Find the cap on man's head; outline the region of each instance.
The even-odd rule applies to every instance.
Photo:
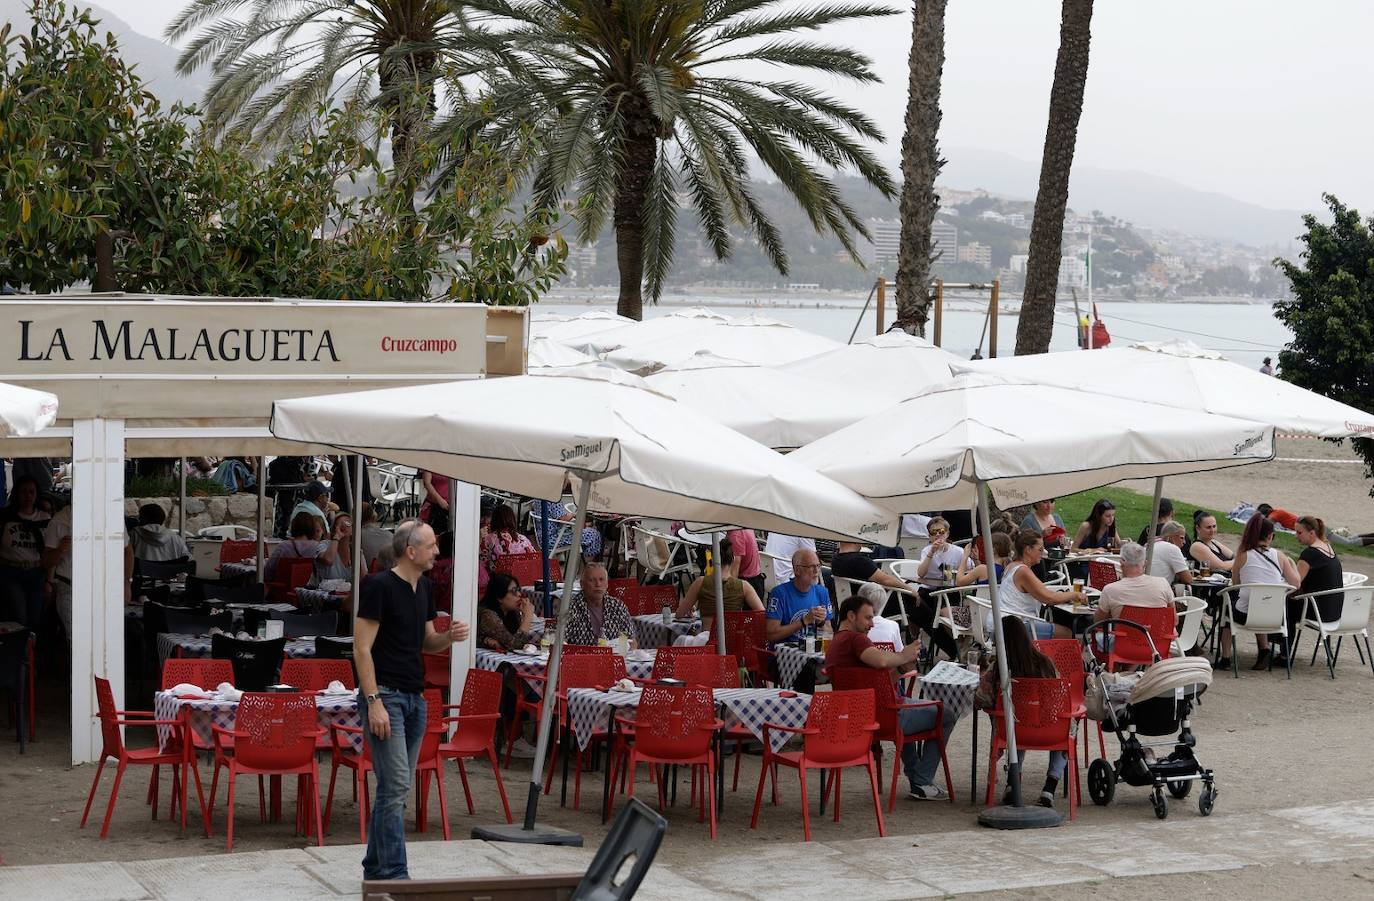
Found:
[[[309,500],[313,501],[322,496],[329,495],[331,491],[330,487],[318,481],[313,481],[305,488],[305,497]]]

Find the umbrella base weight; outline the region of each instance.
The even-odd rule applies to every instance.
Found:
[[[487,826],[479,826],[472,828],[471,839],[498,842],[582,847],[584,843],[582,835],[565,829],[539,824],[530,829],[526,829],[520,824],[498,824]]]
[[[1023,807],[1003,806],[988,808],[979,814],[978,821],[980,825],[991,828],[1009,830],[1048,828],[1061,826],[1064,821],[1063,815],[1051,808],[1042,807],[1037,804]]]

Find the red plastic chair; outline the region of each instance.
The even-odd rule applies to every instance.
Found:
[[[765,611],[739,611],[725,613],[726,652],[733,655],[739,660],[739,665],[746,670],[755,686],[762,686],[767,680],[768,670],[765,660],[773,655],[767,649]]]
[[[631,615],[658,615],[666,604],[675,610],[680,600],[675,585],[658,585],[638,585],[621,592],[620,597]]]
[[[544,794],[550,794],[558,754],[566,752],[563,746],[562,735],[569,725],[567,715],[567,692],[574,688],[605,688],[624,677],[624,659],[612,654],[580,653],[564,657],[561,663],[555,713],[559,727],[555,732],[553,745],[549,752]],[[585,752],[579,749],[574,752],[574,809],[580,809],[580,776]],[[590,744],[607,740],[608,734],[604,728],[594,729]]]
[[[533,700],[526,700],[523,690],[515,693],[515,704],[514,713],[507,727],[505,767],[510,768],[512,752],[512,744],[520,732],[521,716],[528,716],[535,722],[539,722],[542,715],[543,697]],[[617,673],[609,682],[597,683],[605,685],[625,677],[626,673],[623,659],[614,654],[613,648],[606,646],[567,644],[563,645],[564,667],[569,658],[579,655],[590,655],[611,658],[615,661],[612,665]],[[546,678],[535,673],[522,678],[531,682],[546,683]]]
[[[208,690],[213,690],[220,684],[226,682],[233,684],[234,678],[231,660],[195,658],[169,658],[163,664],[160,690],[166,691],[179,684],[192,684]]]
[[[638,579],[631,577],[609,579],[607,593],[620,598],[625,589],[632,589],[638,587]]]
[[[274,578],[266,584],[267,600],[274,603],[295,603],[294,592],[296,588],[306,587],[314,573],[314,560],[310,558],[290,557],[282,557],[274,568]]]
[[[542,555],[536,552],[501,556],[498,571],[507,573],[515,578],[522,585],[537,585],[542,582]],[[562,581],[561,567],[557,559],[550,559],[549,563],[550,573],[549,577],[551,582],[558,583]]]
[[[866,666],[852,667],[836,667],[831,670],[830,677],[835,690],[850,691],[872,690],[875,698],[878,729],[874,737],[875,742],[888,741],[894,743],[894,753],[888,804],[889,814],[894,808],[901,763],[901,752],[905,744],[933,741],[938,742],[949,802],[954,803],[955,796],[943,732],[943,705],[940,701],[902,699],[897,694],[895,684],[887,670]],[[936,727],[917,733],[905,734],[900,726],[899,715],[903,709],[917,709],[923,707],[934,707],[936,712]]]
[[[714,655],[714,646],[683,646],[679,647],[669,646],[661,647],[656,650],[651,676],[651,680],[670,678],[682,678],[676,675],[678,664],[685,659]]]
[[[1081,801],[1077,761],[1071,728],[1073,720],[1068,680],[1061,678],[1013,678],[1012,683],[1012,700],[1018,751],[1063,751],[1069,760],[1070,819],[1076,819],[1076,809]],[[1000,710],[994,710],[994,733],[989,752],[986,804],[991,806],[997,778],[996,766],[998,758],[1006,748],[1005,719]]]
[[[712,690],[699,686],[677,687],[649,685],[645,687],[634,719],[615,717],[622,730],[618,734],[620,740],[629,742],[626,767],[629,775],[627,795],[633,797],[636,770],[639,764],[692,766],[694,777],[700,772],[702,785],[699,821],[709,812],[709,835],[716,839],[717,830],[714,783],[715,761],[711,745],[714,732],[724,725],[714,714],[715,708]],[[660,812],[664,806],[666,777],[657,779]]]
[[[835,790],[834,821],[840,821],[841,769],[853,766],[867,767],[880,838],[886,836],[877,783],[876,766],[871,748],[878,725],[875,719],[876,705],[873,690],[837,691],[813,694],[805,727],[801,729],[769,723],[763,725],[763,742],[764,754],[750,828],[757,828],[762,803],[765,781],[778,764],[799,770],[802,816],[805,840],[811,840],[807,784],[807,769],[832,770]],[[803,748],[800,752],[776,752],[772,751],[771,734],[774,730],[804,735]],[[777,804],[776,776],[773,785],[773,803]]]
[[[117,762],[116,773],[100,835],[101,839],[107,838],[121,783],[126,769],[131,765],[152,766],[150,793],[153,819],[157,816],[158,769],[163,765],[171,766],[173,775],[173,805],[181,808],[181,827],[186,828],[186,805],[183,788],[194,775],[205,833],[209,837],[209,821],[199,773],[193,756],[183,738],[185,723],[181,720],[156,720],[150,711],[117,710],[109,681],[98,676],[94,678],[102,736],[102,752],[79,826],[85,827],[106,760],[112,759]],[[169,727],[175,739],[164,752],[155,747],[129,749],[124,746],[121,726],[136,727]]]
[[[491,766],[507,822],[513,822],[495,750],[495,730],[499,719],[503,677],[499,673],[470,668],[467,673],[461,703],[457,705],[445,705],[443,709],[457,711],[456,715],[444,716],[443,723],[455,726],[452,735],[438,747],[438,755],[441,760],[451,759],[457,762],[470,816],[475,811],[463,761],[485,757]]]
[[[1119,619],[1138,624],[1147,629],[1156,650],[1161,657],[1169,656],[1171,644],[1176,637],[1176,610],[1171,603],[1163,607],[1149,607],[1123,606]],[[1134,629],[1125,628],[1112,630],[1106,654],[1106,667],[1113,672],[1118,665],[1149,666],[1156,658],[1144,634]]]
[[[209,806],[213,809],[221,769],[227,769],[227,850],[233,850],[235,790],[236,777],[243,774],[277,776],[298,775],[297,829],[308,834],[313,824],[317,845],[323,845],[318,792],[319,771],[315,756],[316,741],[325,732],[317,726],[317,710],[314,696],[301,693],[244,693],[238,705],[234,730],[227,730],[217,725],[212,727],[215,740],[215,769]],[[232,755],[223,740],[233,738]],[[259,780],[260,804],[263,783]],[[313,809],[313,818],[306,816]]]
[[[256,560],[256,540],[225,540],[220,546],[219,564],[242,562],[251,558]]]
[[[1119,580],[1121,576],[1117,567],[1111,561],[1091,560],[1088,563],[1088,583],[1090,587],[1099,591],[1109,585]]]
[[[426,727],[417,758],[416,774],[417,792],[417,832],[426,832],[428,823],[428,781],[432,774],[436,785],[440,806],[441,821],[444,839],[449,841],[451,833],[447,812],[442,770],[442,760],[439,755],[439,748],[446,736],[447,728],[444,723],[444,705],[442,692],[436,689],[426,689],[423,694],[426,701]]]
[[[311,658],[287,658],[282,664],[279,678],[283,684],[294,686],[303,691],[320,691],[326,689],[332,681],[337,681],[350,689],[356,689],[353,668],[350,661],[343,659]]]
[[[1033,641],[1034,646],[1053,661],[1059,677],[1067,680],[1070,692],[1070,704],[1074,720],[1082,722],[1083,750],[1084,765],[1088,765],[1090,743],[1085,701],[1086,673],[1083,657],[1083,644],[1076,639],[1042,639]],[[1096,722],[1100,756],[1106,758],[1105,742],[1101,722]]]
[[[451,656],[447,653],[440,653],[422,652],[422,660],[425,688],[446,691],[449,687],[451,679]]]
[[[736,689],[741,687],[740,670],[737,658],[729,654],[700,653],[680,657],[676,662],[674,677],[690,685],[699,685],[715,689]],[[726,730],[723,735],[723,741],[735,743],[735,759],[731,791],[737,791],[744,745],[756,740],[756,736],[746,727],[738,725]],[[713,651],[712,647],[676,649],[696,651]]]

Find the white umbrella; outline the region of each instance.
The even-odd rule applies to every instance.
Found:
[[[1184,414],[1173,408],[983,374],[960,376],[798,450],[791,457],[900,512],[978,504],[985,548],[992,546],[985,485],[1003,506],[1086,490],[1123,479],[1218,469],[1273,458],[1273,427],[1204,413]],[[998,656],[1005,714],[1009,769],[1015,806],[1021,807],[1010,681],[1004,653]],[[999,590],[996,580],[989,580],[996,645],[1003,646]]]
[[[550,370],[597,363],[597,358],[568,346],[554,339],[545,337],[534,337],[529,342],[527,352],[527,370],[531,372],[538,370]]]
[[[675,311],[638,322],[630,322],[616,328],[588,335],[584,340],[569,342],[574,346],[592,353],[601,354],[623,347],[630,343],[647,341],[676,336],[692,330],[705,323],[728,321],[729,317],[702,307],[694,307]]]
[[[800,447],[890,405],[889,399],[855,387],[852,381],[846,383],[826,382],[764,366],[719,357],[709,353],[699,353],[644,379],[650,386],[698,410],[701,414],[773,449],[788,450]]]
[[[0,382],[0,437],[24,437],[31,436],[53,424],[56,418],[58,403],[57,397],[49,393]]]
[[[530,333],[532,337],[546,337],[563,342],[574,342],[589,335],[614,329],[633,323],[635,321],[606,310],[595,309],[578,315],[572,316],[534,312],[531,316]]]
[[[1145,344],[1092,351],[1039,354],[973,362],[958,361],[956,371],[995,373],[1052,385],[1143,400],[1187,410],[1214,413],[1271,424],[1283,433],[1330,438],[1374,435],[1374,415],[1233,362],[1189,343]]]
[[[271,428],[276,437],[338,446],[488,486],[542,498],[559,498],[565,479],[571,479],[579,495],[573,534],[580,535],[588,510],[649,514],[722,526],[727,524],[826,537],[850,536],[882,542],[895,536],[896,517],[835,483],[647,388],[639,378],[605,366],[568,369],[557,375],[532,375],[285,400],[274,404]],[[524,829],[532,830],[553,704],[546,704],[542,716]],[[557,685],[570,591],[563,591],[548,684]],[[572,542],[565,585],[575,584],[580,560],[580,542]]]
[[[865,389],[884,393],[895,402],[928,385],[944,381],[951,377],[951,364],[964,362],[959,357],[932,344],[926,340],[900,331],[892,331],[777,367],[785,372],[843,384],[862,384]]]
[[[812,356],[839,347],[838,342],[767,317],[752,315],[728,320],[701,322],[698,327],[671,336],[648,340],[638,340],[603,354],[606,361],[630,371],[645,374],[682,361],[701,351],[707,351],[723,357],[772,365],[779,365]]]

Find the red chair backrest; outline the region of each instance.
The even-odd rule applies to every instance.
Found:
[[[565,656],[578,655],[604,655],[608,656],[614,654],[614,649],[609,646],[595,645],[587,645],[564,643],[563,650]]]
[[[538,585],[542,580],[542,556],[538,553],[503,555],[497,565],[497,572],[504,572],[514,577],[522,585]],[[550,580],[554,582],[562,582],[561,567],[558,560],[551,558],[549,563],[550,569]]]
[[[252,558],[256,558],[256,541],[250,540],[225,540],[221,545],[219,559],[219,564],[230,563],[237,563]]]
[[[1012,699],[1017,740],[1027,745],[1047,745],[1068,740],[1071,724],[1070,690],[1067,681],[1061,678],[1013,678],[1012,683]],[[999,733],[1004,729],[1004,720],[998,720]]]
[[[284,582],[289,589],[293,589],[306,586],[314,574],[314,560],[310,558],[298,558],[292,557],[280,559],[276,572],[284,577]]]
[[[1115,565],[1109,561],[1090,560],[1088,564],[1088,571],[1089,587],[1099,590],[1117,581],[1121,578]]]
[[[95,683],[98,707],[98,715],[101,721],[101,727],[104,756],[122,757],[123,746],[122,734],[117,723],[118,715],[110,682],[106,679],[96,676]]]
[[[622,577],[608,580],[608,594],[620,597],[626,588],[631,589],[639,586],[638,580],[632,577]]]
[[[1083,656],[1083,646],[1077,639],[1041,639],[1033,641],[1034,647],[1053,661],[1058,677],[1065,680],[1069,686],[1071,705],[1076,707],[1084,703],[1086,671]]]
[[[283,661],[279,679],[284,684],[291,685],[306,691],[319,691],[325,689],[333,681],[338,681],[350,689],[356,689],[352,662],[345,659],[305,658],[295,659],[289,658]]]
[[[761,665],[757,649],[766,643],[765,611],[740,611],[725,613],[725,632],[727,652],[735,656],[749,672],[759,672]]]
[[[655,679],[670,678],[681,678],[676,675],[677,664],[685,657],[700,656],[713,653],[713,648],[709,646],[685,646],[679,647],[669,646],[657,648],[651,678]]]
[[[504,679],[501,673],[471,668],[467,672],[458,715],[465,717],[499,714]],[[484,720],[460,720],[454,723],[454,729],[450,742],[458,750],[477,751],[493,743],[497,719]]]
[[[892,642],[871,642],[872,646],[881,650],[895,653],[896,651],[895,644]]]
[[[835,691],[871,691],[875,699],[875,720],[879,725],[879,736],[892,736],[897,728],[897,717],[896,706],[898,699],[889,670],[865,666],[833,667],[828,674]]]
[[[453,558],[447,558],[436,561],[426,575],[430,581],[436,610],[448,611],[452,609],[453,591]]]
[[[631,615],[652,615],[660,613],[664,605],[676,609],[679,600],[676,588],[671,585],[640,585],[625,590],[620,596]]]
[[[452,625],[452,617],[444,612],[435,616],[433,623],[434,629],[436,633],[448,632]]]
[[[565,657],[561,660],[559,679],[561,693],[573,688],[607,687],[618,680],[615,663],[620,659],[613,655],[589,654],[577,654]]]
[[[316,744],[317,710],[314,695],[299,693],[250,693],[243,694],[238,706],[234,730],[242,735],[235,740],[234,757],[244,766],[255,769],[290,769],[308,764],[313,756]]]
[[[451,679],[451,656],[447,653],[440,653],[422,652],[422,660],[425,688],[445,689],[449,686]]]
[[[224,682],[233,683],[234,679],[231,660],[184,658],[170,658],[163,663],[161,687],[164,691],[178,684],[187,683],[211,690]]]
[[[810,761],[821,763],[839,763],[861,757],[869,751],[876,728],[876,704],[873,690],[861,690],[820,692],[813,695],[806,722],[806,728],[819,730],[816,734],[806,734],[804,741],[804,756]]]
[[[701,654],[684,656],[675,661],[676,678],[690,685],[696,685],[712,688],[728,689],[741,687],[738,662],[734,655]]]
[[[426,688],[423,693],[426,704],[426,728],[419,748],[418,762],[436,759],[439,746],[445,738],[446,730],[443,720],[445,713],[443,706],[443,692],[437,688]]]
[[[1163,607],[1151,607],[1123,606],[1118,618],[1145,627],[1149,632],[1155,648],[1162,657],[1169,656],[1171,643],[1176,637],[1175,621],[1176,616],[1173,604]],[[1115,629],[1110,654],[1115,659],[1145,663],[1153,661],[1149,643],[1143,634],[1132,628]]]
[[[714,698],[710,689],[698,686],[665,686],[649,685],[644,688],[635,716],[635,747],[647,756],[679,759],[703,755],[709,750],[712,735],[709,727],[715,720]]]

